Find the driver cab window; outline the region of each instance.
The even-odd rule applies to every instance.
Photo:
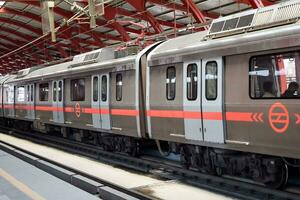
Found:
[[[250,79],[250,94],[251,98],[257,99],[280,98],[299,98],[300,68],[300,51],[295,51],[297,52],[282,53],[260,56],[255,56],[250,59],[250,69],[249,73]]]

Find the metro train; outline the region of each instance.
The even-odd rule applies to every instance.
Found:
[[[64,137],[101,146],[107,151],[122,152],[132,156],[138,156],[139,151],[150,143],[156,144],[161,153],[173,153],[179,155],[183,165],[188,168],[219,175],[228,175],[249,178],[274,188],[284,186],[287,182],[289,165],[296,166],[300,164],[300,101],[300,22],[300,1],[297,0],[219,18],[213,21],[208,30],[154,43],[142,50],[135,48],[129,48],[125,51],[116,52],[112,47],[104,48],[75,56],[71,61],[45,67],[33,67],[3,76],[0,80],[0,112],[2,125],[24,130],[33,130],[46,134],[59,134]]]

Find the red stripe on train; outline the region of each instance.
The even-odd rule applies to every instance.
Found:
[[[249,112],[226,112],[226,120],[229,121],[238,121],[251,122],[253,121],[252,117],[253,113]]]
[[[120,109],[119,109],[111,109],[111,114],[113,115],[128,116],[137,116],[139,115],[139,111],[137,110]]]
[[[221,112],[203,112],[202,115],[204,116],[201,116],[201,112],[185,111],[167,110],[148,110],[147,112],[147,116],[154,117],[168,118],[191,119],[200,119],[202,118],[208,120],[221,120],[223,119],[222,114]]]
[[[208,120],[223,120],[223,117],[221,112],[203,112],[203,119]]]
[[[191,119],[201,119],[201,118],[205,120],[223,120],[223,116],[222,112],[202,112],[202,117],[200,112],[185,111],[163,110],[148,110],[147,112],[147,116],[151,117],[168,118]],[[229,121],[252,122],[263,122],[263,113],[242,112],[226,112],[226,120]],[[299,122],[300,124],[300,119]]]
[[[55,109],[55,107],[43,106],[36,106],[35,109],[39,111],[54,111]]]
[[[199,112],[185,111],[167,110],[148,110],[147,112],[147,116],[152,117],[170,118],[182,118],[197,119],[201,119],[201,113]]]
[[[223,120],[223,116],[221,112],[202,112],[202,117],[200,112],[189,111],[169,110],[148,110],[146,115],[150,117],[167,118],[190,119],[194,119],[217,120]],[[262,117],[264,113],[240,112],[226,112],[226,121],[253,122],[263,122]],[[85,108],[81,108],[81,112],[87,114],[108,114],[120,116],[139,116],[139,110],[121,109],[110,109],[112,110],[107,109]],[[3,108],[10,109],[34,110],[41,111],[51,111],[72,113],[75,112],[75,108],[71,107],[61,107],[45,106],[41,106],[23,105],[18,104],[14,105],[4,105]],[[300,123],[300,115],[295,115],[298,119],[298,123]]]
[[[83,113],[90,114],[110,114],[110,110],[108,109],[103,109],[89,108],[83,108],[82,111]]]

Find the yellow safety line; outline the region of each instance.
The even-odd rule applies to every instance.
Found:
[[[0,176],[7,180],[9,182],[18,189],[29,197],[33,200],[46,200],[45,198],[41,196],[37,193],[32,190],[26,185],[19,181],[8,173],[2,169],[0,167]]]

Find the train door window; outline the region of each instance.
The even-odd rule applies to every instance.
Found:
[[[166,94],[167,100],[173,100],[175,99],[176,89],[176,71],[175,67],[169,67],[167,68],[166,85]]]
[[[299,98],[300,92],[299,88],[300,80],[300,51],[295,51],[293,52],[272,54],[259,56],[255,56],[250,58],[250,69],[249,73],[250,79],[250,97],[254,99],[262,99],[285,98]]]
[[[74,101],[84,101],[85,99],[85,79],[74,79],[72,80],[71,81],[71,100]]]
[[[123,87],[122,78],[122,74],[116,74],[116,99],[117,101],[121,101],[122,99],[122,85]]]
[[[49,95],[49,83],[41,83],[43,84],[39,84],[39,100],[42,101],[48,101]]]
[[[207,62],[205,72],[205,85],[206,99],[209,100],[216,100],[217,98],[217,83],[218,79],[217,72],[217,62],[213,61],[211,62]]]
[[[30,93],[30,101],[33,102],[34,98],[34,85],[31,85],[30,88],[31,92]]]
[[[62,96],[63,94],[62,95],[63,90],[62,86],[63,88],[62,81],[59,81],[58,88],[58,101],[61,102],[62,100]]]
[[[24,102],[25,100],[25,87],[23,86],[21,86],[17,88],[17,101],[20,102]]]
[[[57,82],[54,82],[53,87],[53,101],[56,102],[57,98]]]
[[[108,101],[107,100],[107,76],[102,76],[102,80],[100,81],[102,81],[101,86],[102,86],[101,91],[101,100],[104,102]]]
[[[28,103],[30,100],[30,87],[31,86],[27,85],[26,94],[26,98]]]
[[[198,81],[198,77],[197,70],[198,72],[197,65],[198,64],[189,64],[187,67],[187,76],[186,80],[187,86],[187,99],[193,101],[191,100],[196,100],[197,98]]]
[[[93,77],[93,101],[96,102],[98,101],[99,85],[98,76],[94,76],[96,77]]]

